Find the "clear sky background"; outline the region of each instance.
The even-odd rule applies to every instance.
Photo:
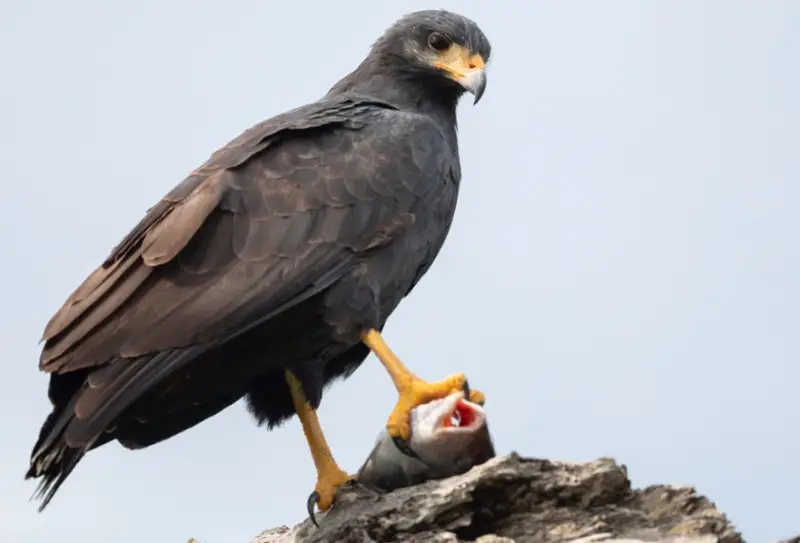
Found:
[[[113,443],[87,455],[43,515],[28,500],[36,484],[22,481],[32,443],[49,408],[46,377],[37,370],[40,333],[51,314],[156,200],[220,146],[262,119],[317,98],[362,60],[373,40],[400,15],[417,9],[446,6],[477,20],[494,45],[487,92],[479,106],[460,105],[463,188],[454,227],[437,263],[384,330],[390,344],[420,374],[433,380],[462,369],[485,394],[498,451],[576,461],[611,455],[627,466],[634,484],[693,484],[725,511],[750,541],[763,542],[800,533],[800,419],[797,386],[800,376],[800,250],[800,2],[711,0],[494,2],[476,0],[369,2],[168,1],[6,0],[0,7],[0,157],[2,197],[0,201],[0,376],[0,542],[179,543],[193,536],[206,543],[244,543],[264,528],[301,521],[316,475],[297,421],[271,433],[256,427],[241,403],[166,443],[132,453]],[[325,395],[320,417],[339,462],[353,472],[365,458],[397,398],[387,375],[372,356],[353,377]]]

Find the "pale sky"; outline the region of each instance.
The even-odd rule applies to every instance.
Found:
[[[800,184],[800,2],[716,0],[492,2],[476,0],[370,2],[168,1],[6,0],[0,8],[0,163],[2,167],[0,356],[4,388],[0,398],[0,542],[180,543],[192,536],[206,543],[245,543],[264,528],[301,521],[316,475],[297,420],[271,433],[257,427],[241,404],[166,442],[139,452],[111,444],[88,454],[42,515],[29,500],[36,484],[23,480],[31,447],[49,407],[46,376],[37,370],[40,332],[51,315],[151,205],[219,147],[259,120],[316,99],[362,60],[373,40],[397,17],[417,9],[445,7],[479,22],[494,46],[487,93],[475,108],[468,99],[459,107],[463,187],[453,229],[436,265],[389,321],[385,338],[416,372],[433,380],[461,369],[485,395],[498,451],[575,461],[610,456],[627,465],[633,484],[693,484],[725,511],[749,541],[764,542],[800,533],[799,409],[800,353]],[[350,380],[338,384],[324,397],[320,417],[339,463],[354,472],[365,458],[396,400],[389,377],[372,356]]]

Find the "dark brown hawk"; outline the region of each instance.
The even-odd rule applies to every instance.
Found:
[[[46,326],[40,368],[50,375],[48,394],[53,406],[33,449],[27,478],[40,478],[41,511],[87,452],[114,439],[131,449],[147,447],[190,428],[245,397],[254,416],[271,428],[297,413],[302,423],[319,476],[312,499],[322,510],[332,506],[336,489],[349,479],[329,451],[315,413],[327,381],[353,373],[371,351],[386,366],[400,396],[386,426],[398,440],[408,439],[410,409],[467,386],[463,373],[435,383],[424,382],[404,367],[382,340],[380,331],[393,311],[429,269],[446,238],[454,215],[461,176],[457,139],[456,104],[465,91],[473,94],[477,103],[484,91],[490,44],[474,21],[447,11],[421,11],[400,19],[377,40],[366,59],[319,100],[259,123],[222,148],[158,202],[62,306]],[[472,391],[472,400],[482,401],[480,392]]]

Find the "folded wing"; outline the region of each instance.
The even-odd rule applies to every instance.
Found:
[[[155,205],[109,256],[68,299],[46,326],[40,368],[52,375],[49,394],[55,408],[44,425],[33,452],[30,476],[45,476],[44,489],[52,485],[47,501],[82,455],[126,407],[197,356],[329,287],[346,273],[359,253],[389,243],[430,185],[430,179],[441,177],[441,160],[435,153],[436,128],[420,119],[409,119],[381,104],[344,100],[303,107],[256,126],[223,148]]]

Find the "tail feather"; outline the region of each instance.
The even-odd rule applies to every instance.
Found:
[[[43,424],[39,437],[32,451],[29,468],[24,479],[42,478],[31,499],[42,500],[38,509],[40,513],[46,508],[57,491],[89,449],[93,447],[96,439],[77,447],[70,447],[65,440],[64,434],[74,416],[74,406],[79,394],[75,394],[65,406],[55,406]]]
[[[59,488],[88,451],[118,437],[117,430],[120,415],[167,377],[192,361],[206,347],[201,346],[172,350],[131,359],[116,359],[101,367],[76,372],[52,374],[48,393],[54,408],[43,424],[39,437],[31,455],[30,466],[25,479],[42,478],[35,495],[43,500],[38,511],[43,511]]]
[[[78,448],[71,448],[62,443],[54,447],[45,454],[33,461],[29,470],[26,475],[26,479],[42,477],[31,499],[42,500],[37,510],[41,512],[45,509],[61,486],[91,446],[86,446]]]

